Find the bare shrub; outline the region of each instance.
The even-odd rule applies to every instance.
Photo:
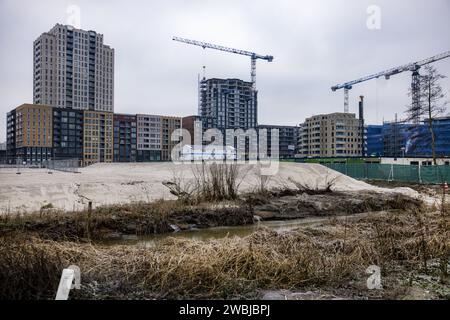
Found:
[[[287,179],[295,185],[299,192],[310,193],[328,193],[332,192],[332,188],[336,183],[339,178],[339,176],[331,177],[330,176],[328,172],[324,180],[324,185],[320,186],[321,181],[320,180],[316,180],[314,185],[308,184],[307,182],[301,181],[297,181],[291,178]]]
[[[197,193],[196,196],[198,201],[210,201],[233,200],[237,198],[239,185],[243,181],[239,179],[239,168],[237,164],[202,163],[201,165],[194,167],[193,171]]]
[[[262,170],[260,165],[259,164],[256,168],[256,174],[258,185],[257,193],[263,194],[264,195],[269,193],[268,186],[271,180],[271,176],[262,174]]]
[[[163,182],[164,186],[168,187],[173,195],[177,196],[180,201],[191,203],[212,202],[226,200],[234,200],[238,198],[238,189],[243,180],[245,175],[242,175],[239,165],[234,163],[208,163],[204,162],[200,165],[196,165],[192,167],[193,178],[193,182],[189,182],[179,177],[174,176],[171,181]]]
[[[169,181],[165,181],[161,183],[169,189],[171,194],[177,197],[181,202],[186,203],[190,202],[195,191],[195,189],[192,184],[185,179],[182,172],[178,172],[174,170],[172,174],[172,179]]]

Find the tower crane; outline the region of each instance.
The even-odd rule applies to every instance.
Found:
[[[407,64],[394,68],[371,75],[355,80],[342,84],[335,85],[330,89],[334,92],[340,89],[344,89],[344,112],[347,113],[349,112],[349,90],[352,90],[353,85],[381,77],[385,77],[386,80],[390,79],[391,76],[407,71],[412,72],[412,82],[411,86],[412,92],[412,103],[413,107],[418,107],[420,103],[420,76],[419,71],[422,66],[442,60],[450,57],[450,51],[448,51],[420,61]],[[419,108],[415,108],[416,111]]]
[[[188,44],[199,46],[204,49],[208,48],[222,51],[241,55],[250,56],[251,60],[251,77],[252,87],[255,92],[256,90],[256,63],[257,59],[265,60],[272,63],[274,57],[269,55],[262,55],[255,53],[243,50],[236,49],[208,43],[177,37],[173,37],[172,40]]]

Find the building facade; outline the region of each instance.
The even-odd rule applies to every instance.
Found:
[[[344,113],[332,113],[334,114],[319,115],[308,118],[302,126],[299,141],[299,157],[357,157],[362,156],[362,151],[364,140],[364,133],[361,127],[360,120],[356,118],[356,114]]]
[[[367,156],[372,157],[380,157],[384,154],[383,139],[383,126],[381,125],[368,125],[367,127],[366,125],[367,135],[366,139],[367,143]]]
[[[81,162],[83,159],[84,113],[82,110],[63,108],[53,108],[53,159],[58,160],[77,159]]]
[[[114,114],[114,162],[136,162],[137,158],[137,121],[136,115]]]
[[[267,129],[267,146],[268,156],[272,156],[272,136],[271,134],[272,130],[278,130],[279,148],[279,159],[287,159],[294,158],[298,151],[298,144],[300,132],[300,126],[287,126],[265,125],[261,125],[257,127],[259,133],[261,129]]]
[[[57,24],[49,31],[44,33],[34,41],[33,98],[35,104],[39,104],[57,107],[110,112],[114,112],[114,50],[103,43],[103,35],[99,34],[94,31],[87,31],[76,29],[70,26]]]
[[[181,117],[176,117],[162,116],[161,118],[162,122],[161,131],[162,142],[161,149],[161,161],[172,161],[171,153],[173,149],[181,140],[172,141],[172,133],[177,129],[181,128]]]
[[[432,137],[427,119],[418,126],[411,125],[411,126],[406,135],[405,152],[408,157],[428,157],[432,156]],[[450,157],[450,117],[441,117],[433,119],[432,124],[435,139],[436,157]]]
[[[417,124],[412,124],[405,121],[396,121],[394,122],[386,122],[379,126],[367,126],[367,132],[368,150],[382,150],[377,156],[394,158],[407,157],[432,157],[432,137],[430,132],[429,125],[427,121]],[[432,125],[435,137],[436,153],[437,157],[450,157],[450,117],[442,117],[434,119]],[[373,154],[368,152],[369,156]]]
[[[216,128],[220,130],[224,133],[226,129],[248,129],[257,127],[257,92],[252,89],[252,83],[243,81],[238,79],[203,79],[200,83],[200,88],[199,97],[200,95],[199,107],[200,115],[202,119],[204,129]]]
[[[69,108],[56,108],[42,105],[24,104],[9,112],[7,116],[7,140],[5,144],[5,157],[8,163],[42,164],[46,160],[68,160],[78,159],[81,165],[89,165],[100,162],[135,162],[170,161],[172,149],[181,141],[172,141],[172,134],[174,130],[181,128],[181,118],[168,116],[116,114],[105,112],[73,109]]]
[[[16,113],[15,109],[7,113],[7,131],[6,152],[6,161],[10,164],[15,163],[16,159]]]
[[[202,126],[201,121],[202,121],[200,116],[192,115],[194,116],[190,116],[184,117],[182,118],[181,123],[182,128],[188,131],[190,136],[190,140],[188,141],[184,141],[183,145],[195,145],[195,133],[200,134],[198,135],[202,134]],[[201,141],[201,137],[200,140],[198,141]]]
[[[137,114],[137,162],[162,161],[168,161],[172,159],[170,155],[173,148],[178,142],[171,142],[171,136],[174,130],[181,128],[181,117],[174,117],[154,115],[149,115]]]
[[[5,161],[7,160],[6,155],[6,142],[2,142],[4,143],[0,143],[0,164],[4,164],[8,163]]]
[[[109,163],[113,162],[113,139],[114,135],[113,124],[113,113],[93,111],[84,111],[83,120],[83,165],[89,165],[100,162],[104,162]]]
[[[21,163],[32,164],[40,164],[47,160],[51,160],[52,156],[52,140],[53,136],[52,125],[52,108],[48,106],[28,104],[23,104],[15,109],[15,133],[14,131],[15,149],[14,151],[16,159]]]
[[[137,160],[138,162],[161,161],[161,154],[162,142],[161,131],[162,125],[160,116],[137,114]]]

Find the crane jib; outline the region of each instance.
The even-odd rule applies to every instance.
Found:
[[[254,59],[259,59],[266,60],[270,62],[274,61],[273,60],[273,56],[267,55],[262,55],[247,51],[238,49],[230,48],[218,45],[203,42],[199,41],[193,40],[177,37],[173,37],[173,40],[176,41],[185,43],[202,47],[204,49],[208,48],[222,51],[227,52],[243,55],[252,57]]]
[[[368,76],[355,80],[342,84],[337,85],[332,87],[332,91],[336,91],[340,89],[344,89],[352,86],[356,84],[374,79],[381,77],[385,77],[387,80],[391,76],[407,71],[413,72],[419,70],[422,66],[442,60],[450,57],[450,51],[445,52],[426,59],[416,62],[411,63],[398,67],[394,68],[378,73]]]

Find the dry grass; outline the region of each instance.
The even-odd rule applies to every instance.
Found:
[[[135,232],[139,234],[146,234],[158,232],[163,232],[170,229],[168,225],[167,217],[171,212],[180,208],[180,205],[174,201],[158,201],[151,203],[135,203],[124,205],[118,205],[104,206],[93,209],[91,217],[88,213],[88,210],[74,212],[58,210],[40,210],[39,212],[30,214],[17,214],[0,216],[0,235],[16,232],[22,233],[27,232],[37,232],[38,235],[49,239],[62,240],[75,240],[85,238],[87,234],[86,226],[88,225],[88,219],[92,219],[89,224],[91,228],[90,232],[94,239],[101,238],[103,232],[118,231],[116,232],[126,231],[127,227],[130,223],[136,223],[139,227]]]
[[[245,176],[242,171],[240,166],[235,163],[201,163],[203,164],[193,166],[192,171],[194,178],[192,182],[187,182],[175,173],[171,181],[164,182],[163,184],[170,189],[171,193],[184,203],[193,204],[197,204],[205,202],[210,202],[228,200],[234,200],[238,199],[238,189]]]
[[[214,226],[223,226],[244,225],[253,222],[253,210],[245,206],[237,206],[230,203],[204,203],[196,205],[188,205],[179,201],[165,201],[161,200],[151,203],[136,203],[120,205],[104,206],[93,209],[92,214],[88,215],[88,210],[77,212],[67,212],[56,210],[42,211],[32,214],[20,214],[0,216],[0,236],[15,234],[31,234],[45,239],[61,241],[77,241],[85,239],[99,240],[113,233],[137,235],[172,232],[171,224],[196,224],[198,228],[202,228]]]
[[[0,237],[0,266],[0,300],[19,300],[42,299],[49,299],[54,298],[58,286],[61,273],[64,266],[63,259],[59,250],[48,250],[48,248],[37,245],[37,243],[21,237]]]
[[[376,264],[382,267],[385,276],[395,269],[416,270],[421,268],[423,247],[421,235],[423,231],[412,214],[396,213],[349,222],[335,220],[325,227],[301,229],[283,234],[262,230],[246,238],[229,238],[205,242],[187,240],[169,239],[152,248],[116,246],[112,247],[100,247],[87,244],[59,243],[35,239],[31,241],[1,241],[0,245],[3,253],[0,257],[0,274],[3,290],[1,298],[8,297],[7,293],[17,290],[25,290],[31,285],[27,279],[40,278],[39,283],[55,281],[48,269],[55,271],[59,268],[73,264],[80,266],[82,273],[83,290],[75,297],[92,298],[121,298],[125,297],[148,298],[222,298],[239,297],[259,289],[293,289],[308,286],[329,286],[337,287],[353,279],[367,279],[363,272],[369,265]],[[428,225],[427,232],[424,236],[428,259],[438,258],[450,240],[450,230],[443,231],[439,227],[439,213],[427,213],[422,218]],[[22,257],[26,257],[26,267],[13,268],[16,264],[21,265]],[[96,293],[88,283],[99,283]],[[28,271],[32,276],[23,277]]]
[[[321,193],[331,193],[333,188],[340,177],[341,176],[330,177],[330,176],[329,172],[325,177],[324,181],[316,180],[314,185],[310,182],[300,181],[289,178],[289,181],[294,184],[297,189],[298,192],[314,194]]]

